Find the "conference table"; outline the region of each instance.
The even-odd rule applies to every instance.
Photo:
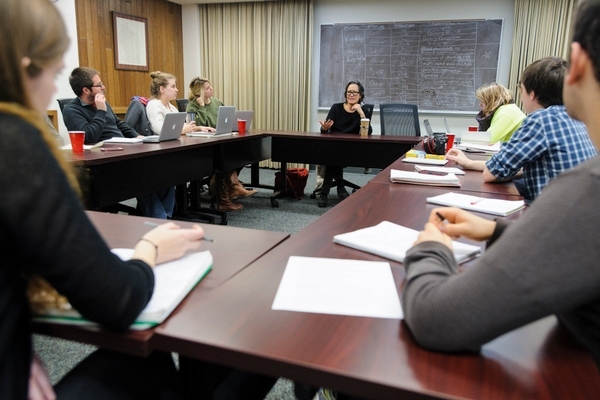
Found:
[[[158,328],[155,342],[156,348],[178,352],[181,358],[215,363],[273,376],[281,376],[315,386],[323,386],[362,397],[380,399],[400,398],[507,399],[593,398],[600,390],[600,376],[592,358],[552,316],[537,321],[503,335],[483,346],[479,353],[447,354],[425,350],[416,344],[405,324],[399,320],[319,314],[275,310],[271,307],[289,257],[298,256],[387,261],[383,258],[333,243],[334,235],[370,226],[386,220],[420,230],[434,207],[426,203],[426,197],[443,193],[449,189],[414,185],[368,184],[299,232],[267,253],[224,284],[209,293],[192,293],[189,302]],[[399,296],[405,280],[405,271],[401,263],[389,261]],[[480,196],[514,200],[513,195],[480,192]],[[518,218],[525,210],[507,218]],[[479,214],[487,219],[494,216]]]
[[[104,144],[105,151],[94,149],[81,155],[67,154],[68,159],[79,169],[79,179],[84,189],[85,204],[88,209],[97,210],[134,197],[210,176],[215,170],[227,171],[252,164],[250,186],[274,188],[270,185],[263,185],[259,182],[258,162],[269,158],[282,162],[282,170],[285,177],[286,162],[292,162],[382,168],[386,167],[420,141],[421,137],[375,136],[362,139],[359,135],[343,134],[324,134],[317,132],[305,132],[253,130],[243,135],[224,136],[216,138],[198,138],[182,137],[177,140],[147,144]]]
[[[230,279],[253,262],[289,237],[288,233],[265,231],[206,224],[200,224],[205,232],[205,236],[214,240],[214,242],[204,241],[198,251],[210,250],[213,257],[213,268],[208,274],[195,288],[191,293],[211,291]],[[156,328],[140,331],[129,331],[122,333],[65,325],[46,323],[34,323],[34,332],[90,344],[122,352],[143,356],[149,355],[153,349],[152,340]],[[162,223],[166,221],[150,218],[88,211],[87,215],[111,248],[133,248],[136,242],[148,231],[153,228],[145,222]],[[192,226],[191,223],[180,221],[175,222],[184,228]],[[189,298],[180,303],[179,308],[184,307]]]

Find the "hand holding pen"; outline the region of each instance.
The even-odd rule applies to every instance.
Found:
[[[481,241],[489,240],[495,229],[496,225],[495,221],[482,218],[464,210],[454,207],[446,207],[442,208],[437,208],[433,209],[429,217],[429,222],[437,226],[440,231],[455,239],[461,236],[472,240]]]

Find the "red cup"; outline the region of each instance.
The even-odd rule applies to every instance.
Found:
[[[477,132],[478,130],[478,126],[469,126],[468,129],[469,132]]]
[[[446,135],[447,137],[446,152],[448,152],[453,146],[455,138],[455,135],[453,134],[448,134]]]
[[[238,119],[238,134],[240,135],[244,135],[246,132],[246,120],[242,120]]]
[[[83,148],[84,142],[85,132],[83,131],[70,131],[68,132],[72,148],[72,152],[75,154],[83,154],[84,152],[84,146]]]

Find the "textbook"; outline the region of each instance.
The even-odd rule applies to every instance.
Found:
[[[467,210],[502,216],[507,216],[524,208],[525,204],[523,200],[504,200],[487,198],[450,192],[445,194],[427,198],[427,202],[430,203],[461,208]]]
[[[155,278],[155,285],[152,297],[147,305],[129,329],[136,330],[141,330],[150,328],[163,322],[188,294],[212,269],[213,259],[210,251],[201,252],[188,254],[181,258],[173,261],[157,265],[153,270]],[[32,319],[37,322],[42,322],[99,327],[97,323],[85,319],[74,309],[68,305],[67,309],[49,309],[43,314],[35,314]],[[124,260],[128,260],[133,254],[133,249],[113,249],[112,251]]]
[[[417,150],[411,149],[413,150],[409,150],[405,155],[405,158],[411,158],[430,159],[441,160],[445,160],[445,155],[429,154],[422,150]]]
[[[407,251],[411,248],[418,237],[419,231],[409,228],[387,221],[383,221],[377,225],[334,236],[333,242],[399,262],[403,262]],[[459,242],[453,240],[453,249],[456,262],[461,263],[467,261],[477,256],[481,253],[480,247]]]
[[[444,175],[435,175],[410,171],[396,170],[392,169],[390,173],[390,180],[394,183],[402,183],[435,186],[443,186],[460,187],[461,184],[459,179],[455,174],[451,173]]]

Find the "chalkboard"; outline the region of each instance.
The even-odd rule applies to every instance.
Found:
[[[404,103],[417,104],[420,110],[469,111],[479,111],[479,104],[474,95],[476,89],[483,84],[496,81],[502,29],[502,19],[492,20],[470,20],[448,21],[371,23],[367,24],[337,24],[321,26],[319,97],[319,107],[329,108],[333,103],[344,101],[343,91],[348,81],[357,80],[364,84],[366,102],[378,105],[382,103]]]

